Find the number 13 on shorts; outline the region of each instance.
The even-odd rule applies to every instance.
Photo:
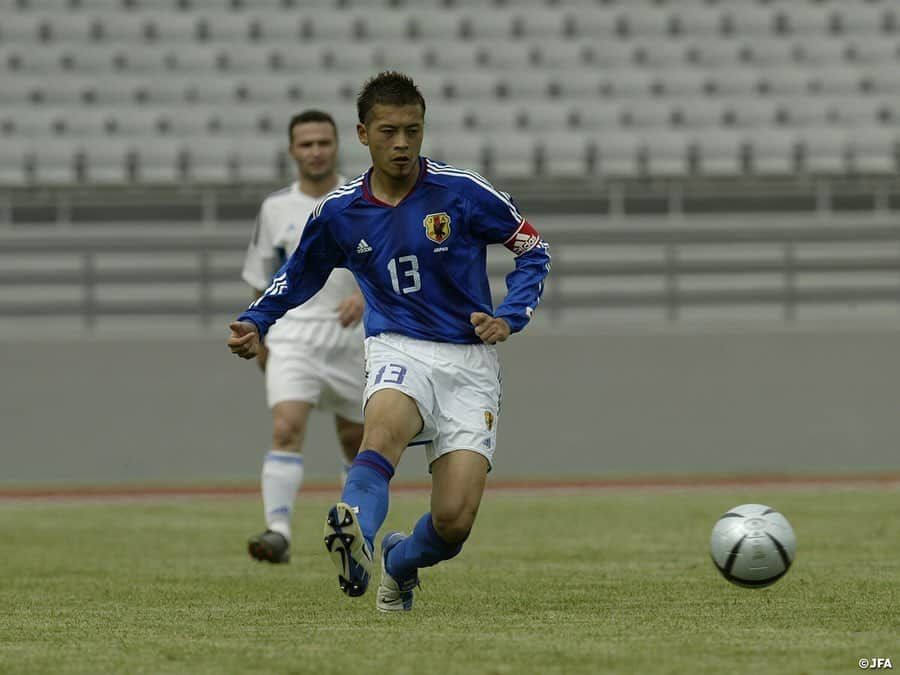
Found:
[[[395,384],[399,385],[403,383],[408,369],[402,365],[394,363],[390,363],[381,367],[376,373],[373,383],[375,386],[383,382],[386,384]]]

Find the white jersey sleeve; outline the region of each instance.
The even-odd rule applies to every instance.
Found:
[[[268,202],[264,201],[257,215],[254,230],[245,255],[242,277],[250,286],[261,292],[266,289],[277,267],[277,254],[275,250],[273,224],[269,215],[271,210],[266,208]]]

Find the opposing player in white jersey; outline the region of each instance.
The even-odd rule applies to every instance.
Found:
[[[266,392],[273,419],[272,448],[265,456],[260,480],[267,530],[249,539],[248,548],[251,557],[279,564],[290,561],[291,522],[294,502],[303,478],[302,448],[311,408],[333,412],[346,471],[356,455],[362,436],[362,399],[364,379],[363,333],[360,323],[365,303],[350,271],[335,269],[323,287],[309,302],[286,313],[269,331],[265,344],[260,346],[259,363],[265,372]],[[338,144],[336,125],[329,114],[311,109],[294,116],[289,122],[290,154],[298,166],[299,180],[267,197],[261,206],[252,238],[247,250],[242,276],[260,297],[271,282],[272,276],[296,248],[310,213],[324,195],[345,181],[336,172]]]
[[[375,605],[381,611],[410,611],[419,570],[457,556],[472,529],[494,455],[500,404],[500,376],[496,344],[526,326],[541,297],[550,261],[547,245],[506,194],[497,190],[480,175],[419,156],[425,125],[425,101],[412,79],[398,72],[384,72],[367,81],[357,100],[358,135],[372,157],[372,169],[326,196],[312,214],[298,248],[278,273],[266,293],[231,324],[228,344],[233,353],[248,359],[257,354],[259,341],[281,315],[312,297],[335,267],[352,270],[367,301],[365,314],[367,383],[363,442],[347,477],[341,500],[328,511],[324,530],[326,547],[336,568],[340,589],[350,597],[365,594],[372,571],[375,537],[388,512],[390,479],[407,447],[423,443],[432,478],[431,509],[416,522],[410,534],[388,532],[381,541],[382,574]],[[514,255],[515,267],[506,277],[508,293],[502,303],[494,309],[486,269],[486,248],[492,244],[504,245]]]

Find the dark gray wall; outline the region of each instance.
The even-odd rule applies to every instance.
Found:
[[[516,337],[502,347],[504,398],[496,463],[496,476],[604,476],[609,474],[899,468],[900,464],[900,357],[900,325],[848,330],[811,324],[712,330],[680,327],[638,331],[582,330],[563,336],[548,334],[547,326]],[[269,424],[259,370],[229,354],[222,338],[172,335],[165,339],[72,338],[67,340],[7,339],[0,343],[0,483],[60,482],[256,480],[262,454],[268,447]],[[337,450],[329,419],[317,414],[306,447],[307,475],[331,479],[338,473]],[[398,475],[423,479],[426,470],[420,452],[410,450]]]

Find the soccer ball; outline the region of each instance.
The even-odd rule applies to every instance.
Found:
[[[710,540],[710,552],[714,564],[725,579],[739,586],[750,588],[763,588],[773,584],[786,574],[795,558],[796,540],[792,527],[786,518],[775,509],[759,504],[743,504],[733,508],[720,517],[713,528]]]

